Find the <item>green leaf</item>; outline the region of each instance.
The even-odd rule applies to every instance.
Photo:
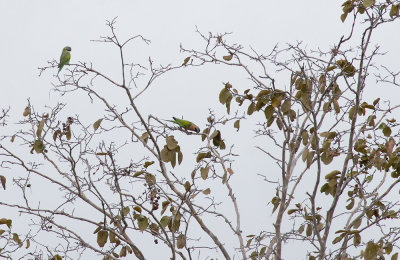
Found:
[[[11,219],[1,218],[0,221],[0,225],[6,224],[8,228],[10,228],[12,224],[12,220]]]
[[[387,242],[384,247],[385,253],[389,255],[392,251],[393,250],[393,246],[392,243],[388,242]]]
[[[161,226],[164,228],[169,225],[172,219],[170,216],[163,216],[160,221]]]
[[[304,232],[304,225],[301,225],[297,231],[300,235],[301,234]]]
[[[146,173],[145,178],[146,183],[150,186],[151,186],[155,185],[156,181],[156,177],[152,174],[148,173]]]
[[[255,110],[255,103],[251,102],[251,103],[248,108],[247,113],[249,115],[253,114],[253,113]]]
[[[210,167],[201,167],[201,168],[200,170],[202,179],[205,180],[208,178],[209,168]]]
[[[286,114],[290,111],[291,107],[291,103],[289,99],[286,99],[283,103],[281,107],[282,112],[285,114]]]
[[[34,145],[33,147],[36,153],[42,153],[44,151],[45,147],[42,141],[38,139],[36,141],[35,139]]]
[[[231,94],[226,101],[226,105],[225,103],[227,110],[227,114],[230,114],[230,107],[231,101],[233,97]]]
[[[382,129],[384,136],[389,137],[390,136],[392,132],[390,127],[386,126]]]
[[[190,56],[185,58],[183,63],[182,66],[186,66],[190,59]]]
[[[280,203],[280,198],[276,196],[272,198],[271,202],[274,206],[273,208],[273,212],[277,209]]]
[[[180,224],[181,215],[178,211],[175,215],[174,219],[173,220],[173,224],[171,221],[170,223],[168,227],[169,227],[170,231],[175,232],[177,232],[179,230]]]
[[[143,174],[145,171],[138,171],[140,172],[136,172],[133,176],[133,177],[137,177]]]
[[[354,106],[350,108],[349,113],[349,118],[351,121],[354,117],[356,113],[356,106]]]
[[[127,216],[129,214],[130,210],[131,209],[127,206],[122,209],[122,214],[123,216]]]
[[[99,119],[93,124],[94,131],[96,131],[100,126],[103,119],[103,118]]]
[[[150,229],[152,233],[153,234],[155,235],[159,233],[159,225],[155,223],[151,223],[153,224],[150,224]]]
[[[267,120],[271,120],[269,119],[272,118],[274,111],[275,110],[273,106],[271,105],[270,105],[266,107],[264,111],[265,116]]]
[[[327,180],[339,178],[338,174],[339,176],[341,173],[342,172],[338,170],[334,170],[329,173],[330,174],[325,175],[325,179]]]
[[[332,241],[333,244],[335,244],[341,241],[346,234],[347,233],[343,233],[341,234]]]
[[[306,232],[306,236],[308,236],[308,237],[312,235],[312,225],[311,224],[307,224]]]
[[[59,255],[57,254],[53,256],[50,260],[62,260],[62,257]]]
[[[360,226],[362,222],[362,218],[358,218],[354,223],[353,225],[354,229],[358,229]]]
[[[379,247],[379,246],[372,241],[369,241],[365,250],[364,258],[367,260],[371,260],[376,259]]]
[[[147,168],[156,162],[153,161],[149,162],[150,161],[146,161],[144,164],[144,167]]]
[[[354,202],[355,202],[353,198],[352,199],[351,197],[350,202],[347,206],[346,204],[346,209],[349,210],[351,210],[354,206]]]
[[[98,226],[93,233],[94,234],[98,233],[102,228],[102,226]],[[100,224],[101,224],[101,223],[100,222]]]
[[[208,153],[199,153],[196,158],[196,161],[197,163],[201,161],[202,159],[207,158],[211,158],[211,152],[206,152]]]
[[[147,217],[143,216],[140,216],[138,220],[138,224],[139,228],[140,231],[144,231],[148,226],[149,225]]]
[[[281,102],[283,98],[283,95],[277,95],[273,97],[271,101],[271,105],[275,108],[279,106],[280,106]]]
[[[375,4],[375,0],[364,0],[363,2],[363,6],[366,8],[370,7]]]
[[[163,201],[162,204],[162,209],[161,214],[162,216],[170,203],[170,201]]]
[[[392,255],[391,260],[397,260],[398,258],[398,253],[396,253]]]
[[[399,12],[399,8],[400,4],[393,4],[390,10],[390,13],[389,14],[391,18],[396,17],[394,16],[398,16]]]
[[[108,231],[102,230],[97,233],[97,242],[100,247],[104,247],[104,246],[106,243],[108,239]]]

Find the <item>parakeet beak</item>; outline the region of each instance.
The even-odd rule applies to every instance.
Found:
[[[196,127],[195,130],[196,133],[199,133],[200,131],[199,127]]]
[[[71,47],[66,47],[67,52],[68,51],[71,51],[72,50]]]

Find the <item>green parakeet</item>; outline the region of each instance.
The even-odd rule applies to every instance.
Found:
[[[200,132],[200,128],[193,123],[189,121],[181,119],[180,119],[173,117],[174,121],[170,121],[174,123],[175,123],[181,127],[187,130],[190,130],[195,132],[198,133]]]
[[[72,48],[67,46],[63,48],[62,53],[60,57],[60,61],[58,67],[59,69],[57,75],[58,75],[61,70],[62,69],[64,65],[69,64],[71,56],[70,52]]]

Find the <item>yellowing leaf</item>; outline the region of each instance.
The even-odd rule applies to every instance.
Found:
[[[209,195],[211,192],[210,188],[208,188],[202,191],[202,193],[206,195]]]
[[[186,66],[190,59],[190,56],[185,58],[183,63],[182,66]]]
[[[149,136],[148,132],[144,132],[141,136],[140,138],[143,142],[147,144],[148,138],[149,140]]]
[[[234,123],[234,128],[238,129],[236,130],[239,131],[240,125],[240,120],[236,120]]]
[[[174,138],[174,136],[167,136],[166,139],[167,146],[170,151],[172,151],[178,148],[179,146],[178,147],[178,143]]]
[[[20,246],[22,246],[22,242],[19,237],[17,233],[13,233],[13,241],[15,242]]]
[[[200,162],[202,159],[207,158],[211,158],[211,152],[206,152],[208,153],[199,153],[196,158],[196,162]]]
[[[201,167],[200,172],[201,170],[201,176],[203,180],[206,180],[208,178],[209,168],[210,167]]]
[[[177,248],[180,249],[184,248],[186,244],[186,239],[185,235],[181,234],[177,237]]]
[[[127,206],[123,208],[121,213],[122,213],[123,216],[127,216],[129,214],[130,210],[131,209]]]
[[[97,242],[100,247],[104,247],[104,246],[106,243],[108,239],[108,232],[104,230],[102,230],[97,233]]]
[[[391,136],[389,140],[386,144],[386,151],[389,157],[391,157],[395,143],[395,141]]]
[[[12,224],[12,220],[11,219],[1,218],[0,221],[0,225],[6,224],[8,227],[9,228],[10,228]]]
[[[45,119],[42,119],[39,124],[38,128],[36,132],[36,134],[38,138],[42,136],[41,135],[44,125],[45,121]]]
[[[230,96],[231,98],[232,96],[232,95],[229,90],[225,86],[221,91],[219,95],[219,100],[221,104],[225,104]]]
[[[190,182],[188,181],[186,181],[184,185],[186,192],[189,192],[191,187]]]
[[[71,139],[71,129],[69,126],[68,129],[66,133],[66,137],[68,141],[69,140]]]
[[[30,115],[31,111],[29,106],[28,106],[24,109],[23,116],[25,117],[29,115]]]
[[[232,60],[233,56],[233,54],[229,54],[231,55],[223,56],[223,58],[225,61],[229,61]]]
[[[93,124],[94,131],[96,131],[100,126],[103,119],[103,118],[99,119]]]
[[[379,247],[378,245],[371,241],[369,241],[365,250],[364,258],[368,260],[376,259]]]
[[[391,18],[392,18],[399,15],[399,8],[400,4],[393,4],[390,10],[390,13],[389,14]]]

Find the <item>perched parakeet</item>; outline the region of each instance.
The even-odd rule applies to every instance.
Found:
[[[57,75],[58,75],[61,70],[62,69],[64,65],[69,64],[71,56],[70,51],[71,51],[71,47],[67,47],[69,46],[63,48],[62,53],[60,57],[60,61],[58,67],[59,69]]]
[[[195,132],[198,133],[200,132],[200,128],[193,123],[189,121],[181,119],[180,119],[173,117],[174,121],[170,121],[174,123],[175,123],[181,127],[187,130],[190,130]]]

